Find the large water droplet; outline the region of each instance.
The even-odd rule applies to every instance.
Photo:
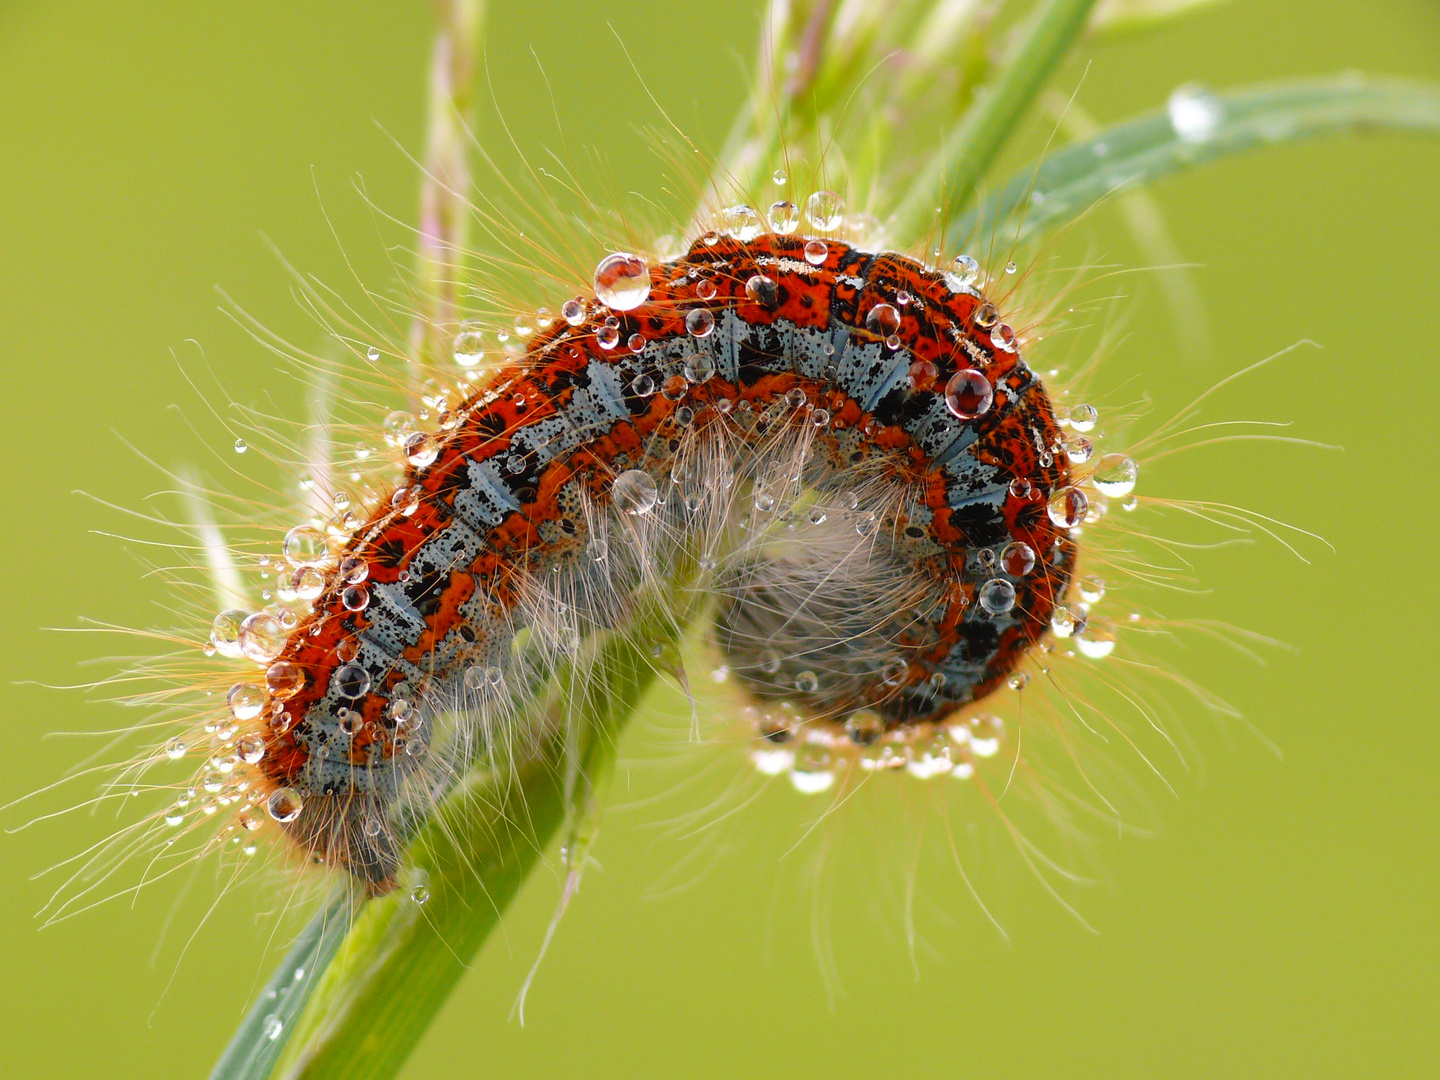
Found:
[[[1098,421],[1098,411],[1090,404],[1081,404],[1074,407],[1070,412],[1068,420],[1071,427],[1077,432],[1088,433],[1094,429]]]
[[[612,483],[611,488],[612,498],[616,507],[624,513],[635,516],[646,514],[653,509],[658,500],[658,491],[655,481],[647,472],[632,469],[621,473]]]
[[[228,609],[219,613],[212,622],[210,641],[221,656],[234,659],[242,655],[240,640],[241,627],[249,613],[238,609]]]
[[[945,391],[946,406],[958,418],[964,420],[974,419],[988,412],[993,402],[993,389],[984,375],[972,368],[958,371],[947,383]]]
[[[282,549],[285,559],[294,567],[317,566],[329,561],[331,556],[327,537],[323,531],[308,525],[301,525],[293,528],[286,534]]]
[[[1022,541],[1016,541],[1006,545],[1001,554],[1000,559],[1001,565],[1007,574],[1016,577],[1023,577],[1032,571],[1036,563],[1036,554],[1030,545]]]
[[[1109,655],[1114,649],[1116,642],[1116,634],[1113,625],[1102,619],[1091,619],[1074,638],[1075,646],[1082,655],[1092,659],[1100,659]]]
[[[239,636],[239,647],[244,656],[258,663],[267,665],[279,655],[286,643],[286,633],[278,618],[267,612],[259,612],[246,617],[241,626]]]
[[[980,265],[973,257],[963,253],[955,258],[952,265],[952,269],[944,274],[944,280],[947,287],[954,291],[968,290],[974,286],[980,275]]]
[[[992,757],[998,752],[1005,725],[998,717],[986,714],[981,714],[971,718],[968,723],[969,729],[968,747],[974,755],[985,758]]]
[[[694,309],[687,313],[685,320],[686,331],[691,337],[702,338],[707,336],[713,331],[715,322],[713,314],[709,310],[703,309]]]
[[[236,744],[236,753],[242,761],[248,764],[256,764],[263,758],[266,750],[264,737],[258,733],[250,733],[240,738]]]
[[[787,235],[795,232],[798,227],[801,215],[800,208],[791,202],[782,200],[774,203],[770,206],[768,213],[768,221],[773,231],[778,234]]]
[[[692,354],[684,359],[682,369],[684,377],[692,383],[700,384],[706,382],[713,377],[715,370],[713,362],[707,354]]]
[[[613,310],[622,311],[632,310],[645,302],[649,295],[651,287],[648,267],[644,260],[632,253],[616,252],[605,257],[598,265],[594,275],[594,285],[597,297],[604,304]]]
[[[828,257],[828,245],[822,240],[810,240],[805,245],[803,252],[805,260],[810,264],[816,266],[822,265]]]
[[[1133,460],[1122,454],[1108,454],[1101,458],[1090,477],[1091,482],[1096,490],[1107,496],[1117,498],[1129,495],[1135,487],[1138,476],[1138,466]]]
[[[721,213],[725,232],[733,238],[742,242],[748,242],[758,237],[762,231],[762,223],[759,214],[749,206],[742,203],[726,208]]]
[[[805,746],[797,750],[790,774],[790,779],[793,787],[798,791],[805,794],[817,794],[828,790],[833,786],[835,779],[829,752],[824,747],[812,746]]]
[[[806,217],[818,231],[827,232],[838,229],[843,222],[844,202],[841,196],[834,191],[820,190],[811,194],[806,204]]]
[[[287,823],[296,819],[303,810],[304,802],[299,792],[289,787],[283,787],[270,794],[266,804],[266,808],[271,817],[282,823]]]
[[[1058,527],[1066,529],[1072,528],[1082,523],[1088,508],[1088,500],[1082,491],[1072,487],[1068,487],[1059,490],[1051,496],[1047,504],[1047,513],[1051,521]]]
[[[407,460],[411,465],[417,468],[424,468],[434,463],[438,456],[440,445],[437,439],[426,433],[416,433],[409,436],[404,443],[404,453]]]
[[[745,292],[750,300],[768,309],[774,309],[778,304],[778,286],[772,278],[762,274],[757,274],[750,277],[745,284]]]
[[[369,691],[371,682],[369,673],[362,665],[353,662],[344,665],[335,671],[332,677],[331,685],[338,695],[344,698],[353,700],[362,697]]]
[[[304,674],[299,666],[287,661],[279,661],[270,665],[266,672],[266,684],[271,693],[276,697],[283,700],[293,696],[305,686]]]
[[[464,329],[452,341],[452,354],[455,361],[459,366],[468,368],[478,365],[483,359],[483,341],[481,332],[476,329]]]
[[[246,721],[253,719],[259,715],[266,702],[266,692],[257,685],[246,683],[235,683],[227,693],[227,703],[231,712],[237,720]]]
[[[887,338],[897,332],[901,323],[901,317],[897,307],[887,303],[881,303],[875,305],[867,315],[865,324],[868,331]]]
[[[1014,607],[1016,593],[1013,584],[1004,578],[996,578],[986,582],[979,591],[979,601],[982,608],[991,614],[1002,614]]]
[[[1167,114],[1173,129],[1183,142],[1198,144],[1206,142],[1213,138],[1224,120],[1224,109],[1218,98],[1204,87],[1196,84],[1186,84],[1176,89],[1167,101]]]

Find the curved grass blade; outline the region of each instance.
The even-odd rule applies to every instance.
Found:
[[[1016,47],[982,97],[977,98],[945,141],[945,150],[916,178],[899,204],[893,226],[899,234],[909,236],[925,235],[939,191],[944,190],[947,202],[955,206],[967,205],[983,176],[1027,109],[1084,29],[1096,0],[1046,0],[1026,24]]]
[[[322,977],[273,1076],[310,1079],[381,1080],[397,1072],[559,830],[594,805],[593,785],[609,772],[619,734],[657,676],[650,646],[678,637],[679,627],[669,619],[637,619],[634,626],[669,627],[640,641],[616,632],[597,644],[598,656],[585,666],[590,675],[576,686],[564,670],[550,684],[550,698],[540,709],[549,719],[541,751],[512,766],[474,769],[421,826],[407,853],[407,863],[423,871],[428,897],[422,904],[405,888],[368,902]]]
[[[290,1031],[318,981],[318,974],[326,969],[350,927],[356,908],[356,897],[352,890],[341,891],[315,915],[299,936],[260,994],[211,1074],[210,1080],[265,1080],[285,1046]]]
[[[1196,98],[1189,103],[1196,110],[1189,124],[1172,120],[1175,105],[1117,124],[1089,139],[1067,146],[1010,180],[988,206],[951,219],[943,226],[937,246],[944,250],[971,237],[1014,226],[1006,238],[1018,241],[1076,218],[1104,198],[1230,154],[1337,133],[1410,132],[1440,136],[1440,84],[1408,80],[1345,75],[1254,86]]]

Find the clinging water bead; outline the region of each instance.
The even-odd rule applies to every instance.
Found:
[[[595,271],[595,298],[569,298],[530,327],[522,345],[432,432],[408,413],[387,426],[406,467],[397,489],[339,533],[301,525],[285,537],[286,576],[305,569],[320,576],[312,605],[285,627],[275,609],[218,615],[210,638],[213,651],[262,666],[232,690],[231,712],[245,726],[241,759],[259,774],[269,816],[320,861],[343,867],[377,892],[395,887],[399,845],[390,817],[410,779],[423,776],[447,715],[503,702],[518,633],[526,628],[569,655],[585,633],[622,623],[634,595],[681,564],[700,568],[694,588],[716,596],[711,636],[727,679],[749,695],[766,771],[786,770],[804,791],[829,788],[838,762],[963,777],[999,743],[1001,726],[966,709],[1017,679],[1017,666],[1052,625],[1076,634],[1084,620],[1063,607],[1088,502],[1046,389],[991,303],[976,290],[980,267],[967,257],[938,272],[899,254],[865,252],[839,240],[790,235],[800,211],[777,202],[765,233],[758,212],[737,204],[681,257],[659,265],[623,251],[605,256]],[[820,191],[806,200],[806,218],[819,231],[838,229],[844,209],[838,194]],[[1127,495],[1135,482],[1133,461],[1101,457],[1094,487]],[[457,361],[481,353],[480,333],[455,338]],[[1111,642],[1090,636],[1086,655],[1103,655]]]

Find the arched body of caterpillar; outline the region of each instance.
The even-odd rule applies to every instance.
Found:
[[[409,465],[402,485],[340,545],[306,525],[286,537],[296,590],[314,596],[314,611],[287,631],[273,613],[222,613],[215,638],[222,651],[266,664],[265,685],[237,684],[238,717],[257,726],[236,742],[238,757],[258,769],[269,812],[299,845],[379,891],[392,887],[399,856],[390,817],[409,778],[424,770],[441,715],[485,718],[516,683],[514,638],[524,628],[553,655],[575,648],[584,633],[618,624],[634,591],[682,557],[697,561],[700,587],[715,593],[714,634],[731,672],[757,699],[792,701],[806,719],[864,743],[885,731],[941,718],[999,685],[1046,629],[1069,581],[1075,550],[1068,531],[1085,515],[1044,386],[1020,356],[1015,336],[965,273],[936,273],[901,255],[865,253],[844,243],[766,234],[744,241],[710,232],[678,260],[651,267],[632,255],[612,255],[597,273],[597,300],[575,299],[469,399],[440,415],[439,431],[401,433]],[[814,530],[810,541],[780,551],[763,540],[767,514],[799,512]]]

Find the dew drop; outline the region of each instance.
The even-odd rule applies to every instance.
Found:
[[[227,703],[231,712],[237,720],[246,721],[256,718],[264,707],[266,699],[265,691],[257,685],[246,683],[235,683],[227,693]]]
[[[1015,589],[1012,583],[1003,578],[995,578],[986,582],[979,591],[979,601],[982,608],[991,614],[996,615],[1010,611],[1015,605]]]
[[[713,314],[707,309],[694,309],[687,313],[685,320],[686,332],[691,336],[697,338],[703,338],[711,334],[714,328],[715,320]]]
[[[750,205],[738,204],[722,210],[721,216],[726,234],[742,242],[748,242],[757,238],[763,230],[760,216]]]
[[[895,687],[901,685],[907,677],[909,672],[909,665],[903,658],[896,658],[887,662],[881,670],[880,674],[882,683],[888,687]]]
[[[1069,421],[1070,425],[1076,432],[1087,433],[1094,429],[1098,421],[1098,411],[1092,406],[1088,404],[1082,404],[1076,406],[1070,411]]]
[[[835,775],[831,768],[831,758],[828,750],[818,746],[804,746],[796,753],[789,776],[792,786],[798,791],[804,794],[818,794],[830,789],[835,781]]]
[[[1093,452],[1093,445],[1087,438],[1077,436],[1067,441],[1065,445],[1066,455],[1071,462],[1077,464],[1083,464],[1089,460]]]
[[[304,802],[299,792],[290,787],[283,787],[271,793],[266,803],[266,810],[274,820],[283,824],[296,820],[304,808]]]
[[[799,207],[789,201],[781,200],[773,203],[770,207],[768,213],[768,220],[772,230],[776,233],[782,235],[788,235],[795,232],[800,222],[801,212]]]
[[[366,359],[372,363],[379,361],[381,355],[379,349],[374,346],[370,346],[366,352]]]
[[[945,391],[946,406],[960,420],[974,419],[988,412],[993,402],[993,389],[984,375],[972,368],[958,371],[948,382]]]
[[[815,266],[820,266],[825,262],[828,256],[828,245],[822,240],[810,240],[805,245],[803,252],[806,262]]]
[[[330,560],[331,555],[327,538],[324,532],[311,526],[301,525],[291,529],[285,536],[282,549],[284,557],[294,567],[318,566]]]
[[[1057,638],[1069,638],[1084,626],[1085,620],[1072,609],[1064,606],[1055,608],[1051,618],[1051,628]]]
[[[1005,572],[1014,577],[1022,577],[1030,573],[1033,569],[1037,560],[1035,551],[1029,544],[1022,541],[1015,541],[1006,545],[1000,556],[1000,563]]]
[[[1078,526],[1083,522],[1088,506],[1088,500],[1083,492],[1072,486],[1058,490],[1047,502],[1047,515],[1057,527],[1067,529]]]
[[[266,748],[263,736],[257,733],[251,733],[240,738],[236,744],[236,752],[240,759],[247,764],[257,764],[264,756]]]
[[[823,233],[838,229],[843,221],[844,201],[838,193],[828,190],[821,190],[810,194],[806,204],[806,216],[812,226]]]
[[[998,752],[1005,725],[999,718],[984,713],[970,718],[968,743],[971,753],[982,758],[992,757]]]
[[[608,308],[618,311],[629,311],[644,303],[650,293],[651,286],[648,266],[643,259],[633,254],[617,251],[605,257],[598,265],[594,275],[594,285],[597,297]]]
[[[963,254],[956,257],[952,264],[952,268],[944,274],[944,281],[947,287],[953,291],[958,292],[972,288],[980,276],[980,267],[978,262],[968,254]]]
[[[249,613],[238,609],[228,609],[219,613],[212,622],[210,642],[221,656],[234,659],[242,656],[240,640],[241,627]]]
[[[690,383],[703,384],[713,377],[715,370],[713,362],[707,354],[692,354],[684,359],[682,367],[683,375]]]
[[[855,744],[861,746],[870,746],[877,742],[884,733],[885,723],[882,717],[871,709],[860,709],[845,719],[844,727],[847,737]]]
[[[614,326],[604,325],[597,329],[596,336],[597,343],[604,349],[612,349],[619,343],[620,337],[619,329]]]
[[[331,677],[331,686],[341,698],[353,700],[363,697],[370,689],[371,679],[368,671],[360,664],[351,662],[337,669]]]
[[[1091,619],[1075,636],[1074,640],[1077,650],[1084,656],[1091,659],[1101,659],[1107,656],[1115,649],[1116,635],[1114,628],[1108,621],[1101,619]]]
[[[481,332],[475,329],[465,329],[456,335],[452,342],[452,356],[456,363],[463,368],[469,368],[478,365],[483,359],[483,340]]]
[[[1193,83],[1180,86],[1169,97],[1166,108],[1168,118],[1174,131],[1184,142],[1198,144],[1207,142],[1215,136],[1225,118],[1223,106],[1214,94],[1202,86]]]
[[[787,183],[788,177],[786,172],[782,169],[776,169],[772,174],[772,181],[778,186],[782,186]]]
[[[305,566],[295,570],[289,579],[288,585],[295,598],[307,601],[312,601],[320,596],[324,589],[325,583],[325,575],[315,566]],[[281,615],[282,624],[286,623],[285,614],[294,615],[293,611]],[[287,629],[294,629],[291,624]],[[298,625],[298,616],[295,621]]]
[[[1091,575],[1080,579],[1077,583],[1078,590],[1082,599],[1087,603],[1092,604],[1099,602],[1105,594],[1105,581],[1097,576]]]
[[[299,666],[288,661],[277,661],[268,667],[266,673],[266,683],[269,690],[276,698],[282,700],[290,698],[304,688],[305,684],[304,674]]]
[[[922,779],[926,779],[948,773],[953,767],[950,742],[944,733],[938,733],[907,748],[905,767],[910,774]]]
[[[614,505],[623,512],[632,516],[637,516],[645,514],[652,510],[658,501],[658,491],[654,480],[648,473],[640,470],[633,469],[624,471],[612,481],[611,492]]]
[[[887,338],[896,333],[901,325],[901,316],[896,307],[887,303],[881,303],[875,305],[866,316],[866,328],[871,332]]]
[[[819,688],[819,680],[815,672],[809,670],[805,670],[798,673],[795,677],[795,688],[802,693],[813,693]]]
[[[267,665],[277,657],[283,649],[286,642],[286,634],[284,628],[275,616],[267,612],[258,612],[245,618],[239,631],[239,645],[242,655],[256,662]]]
[[[578,299],[570,299],[565,302],[560,309],[561,316],[570,326],[577,326],[585,321],[585,311],[584,304]]]
[[[778,286],[772,278],[762,274],[758,274],[750,277],[745,284],[745,291],[748,299],[769,309],[774,309],[778,304]]]
[[[347,610],[355,612],[362,611],[368,606],[370,598],[368,589],[360,585],[346,587],[341,593],[341,600],[343,605]]]
[[[648,397],[654,394],[656,389],[654,381],[650,375],[642,373],[632,380],[630,387],[631,393],[639,397]]]
[[[1135,487],[1138,476],[1138,466],[1133,460],[1122,454],[1108,454],[1101,458],[1090,476],[1090,481],[1097,490],[1108,497],[1119,498],[1129,496]]]

